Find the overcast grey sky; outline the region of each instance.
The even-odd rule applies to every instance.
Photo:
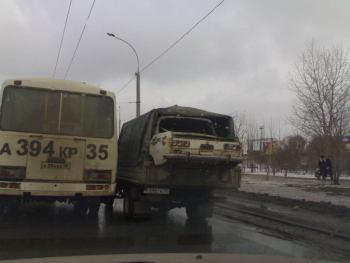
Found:
[[[299,55],[312,40],[321,45],[328,47],[342,45],[347,48],[350,40],[350,1],[328,1],[312,0],[268,1],[226,0],[219,8],[173,49],[142,74],[141,79],[142,113],[156,107],[165,107],[175,104],[197,107],[212,111],[229,114],[237,111],[244,112],[251,118],[261,122],[280,122],[282,126],[286,123],[294,97],[288,86],[288,75]],[[220,1],[216,0],[96,0],[95,5],[75,60],[67,78],[98,85],[105,89],[116,91],[132,76],[136,69],[136,62],[132,51],[123,43],[106,36],[106,32],[112,32],[133,43],[139,54],[141,66],[146,64],[174,41]],[[0,79],[27,77],[50,77],[54,67],[69,0],[0,0]],[[63,78],[88,13],[92,0],[73,0],[57,73],[57,78]],[[135,82],[132,83],[116,97],[121,103],[122,120],[126,120],[135,116],[135,105],[124,102],[135,101]]]

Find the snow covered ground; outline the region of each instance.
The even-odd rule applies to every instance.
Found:
[[[295,199],[302,199],[317,202],[329,202],[335,205],[341,205],[350,207],[350,180],[340,180],[340,185],[332,185],[328,179],[328,181],[316,180],[315,177],[303,177],[297,175],[293,177],[288,175],[287,177],[281,176],[275,176],[263,174],[246,174],[248,173],[242,175],[242,181],[240,189],[242,191],[260,193]]]
[[[314,174],[308,173],[302,173],[288,172],[287,175],[287,177],[296,178],[304,178],[315,179],[315,178]],[[262,175],[262,174],[266,175],[267,173],[264,171],[262,171],[250,172],[250,169],[243,169],[243,173],[249,175]],[[350,180],[350,176],[348,175],[341,175],[340,180]],[[284,173],[280,172],[277,172],[274,176],[285,177]],[[269,174],[272,176],[272,173]]]

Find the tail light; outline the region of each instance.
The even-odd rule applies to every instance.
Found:
[[[15,180],[21,180],[25,178],[26,170],[26,168],[24,167],[6,166],[0,166],[0,180],[6,180],[10,181]]]
[[[182,140],[171,140],[171,146],[180,147],[190,147],[190,141]]]
[[[84,176],[84,180],[88,182],[111,182],[112,176],[112,171],[110,170],[85,170]]]
[[[241,146],[238,144],[224,144],[224,150],[231,151],[236,151],[241,150]]]
[[[20,183],[13,183],[1,182],[0,184],[0,188],[5,188],[16,189],[20,189]]]

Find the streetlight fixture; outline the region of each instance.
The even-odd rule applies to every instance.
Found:
[[[123,42],[129,46],[133,51],[136,57],[137,61],[137,70],[135,74],[136,76],[136,117],[139,117],[140,115],[140,103],[141,105],[140,96],[140,73],[139,58],[135,48],[134,48],[132,44],[125,40],[119,37],[112,33],[107,33],[108,36],[115,38]]]

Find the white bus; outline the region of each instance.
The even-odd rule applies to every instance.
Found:
[[[116,185],[117,148],[117,124],[115,116],[115,97],[112,93],[84,83],[62,80],[38,78],[31,79],[9,80],[4,82],[1,90],[0,135],[0,208],[7,209],[17,208],[20,203],[38,199],[48,201],[61,201],[73,203],[76,211],[85,214],[96,215],[101,202],[111,206],[113,202]]]

